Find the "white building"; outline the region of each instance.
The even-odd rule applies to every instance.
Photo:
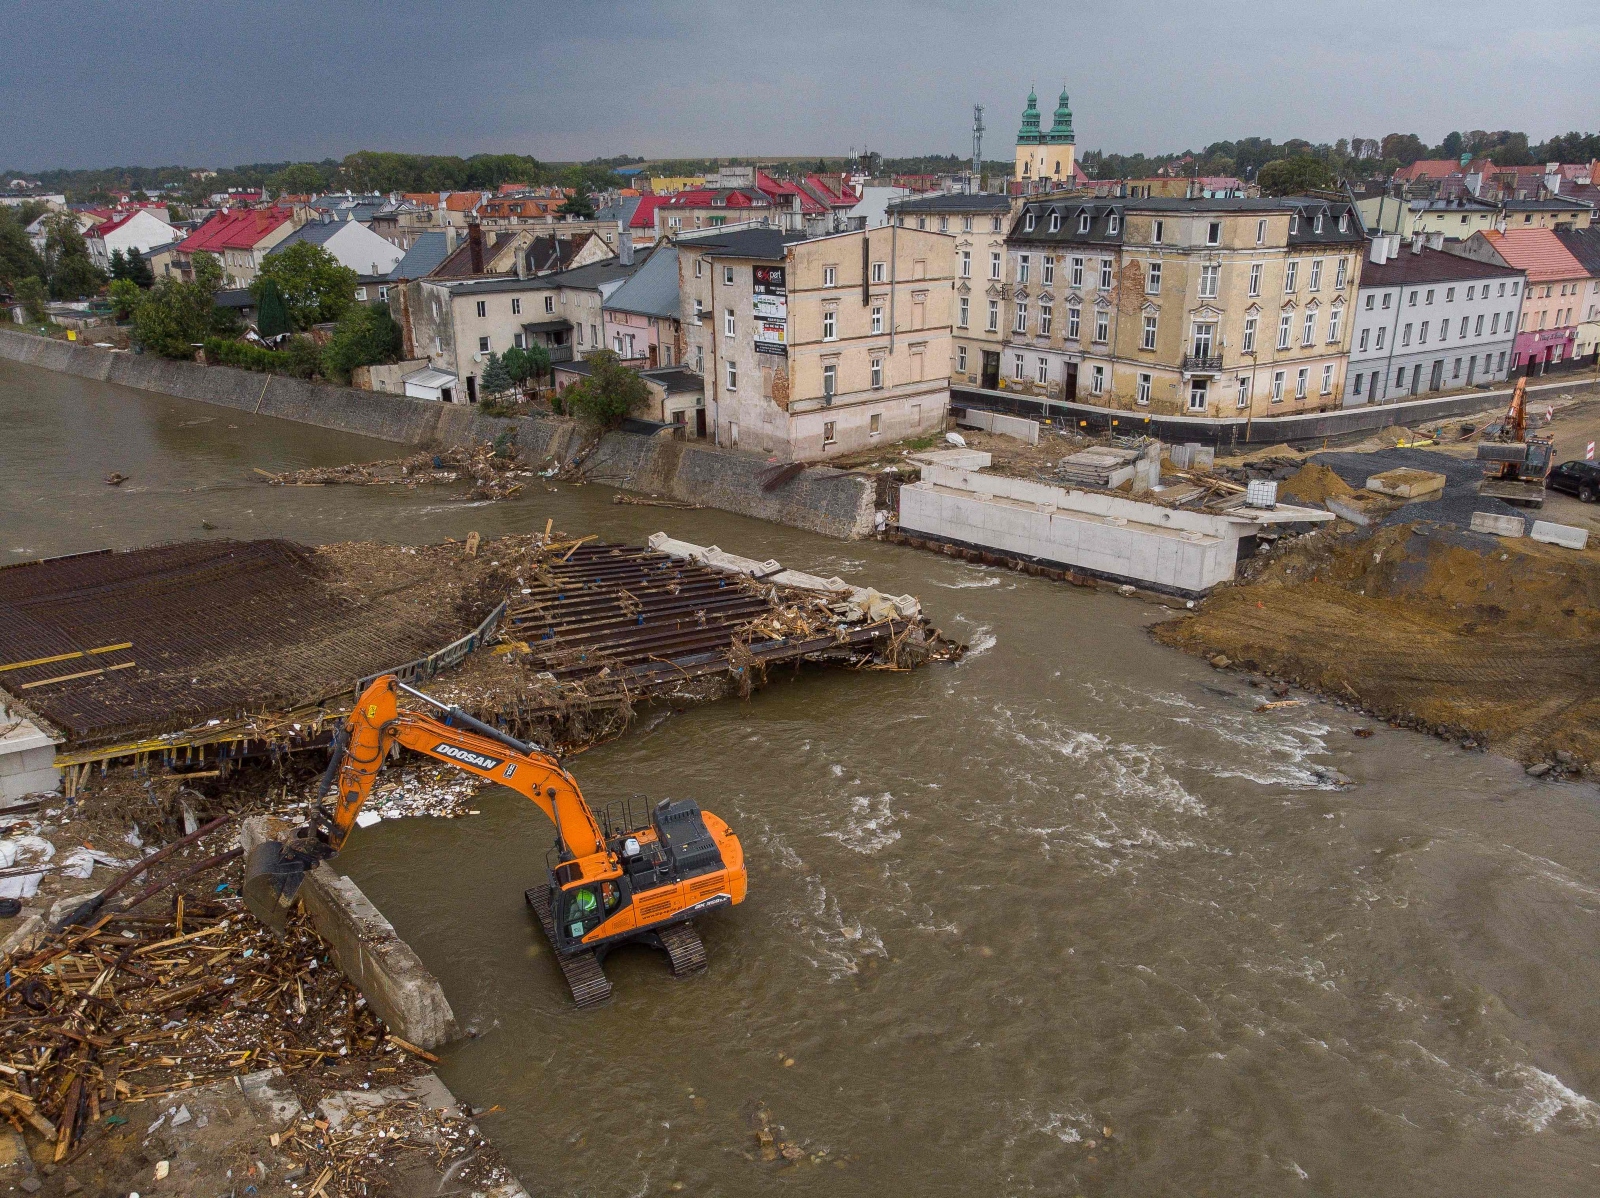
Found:
[[[404,255],[404,250],[394,243],[373,232],[370,227],[355,220],[339,220],[324,216],[301,225],[270,250],[268,255],[280,253],[298,242],[305,242],[322,247],[341,264],[362,276],[388,275]]]
[[[125,258],[177,240],[169,220],[163,219],[167,210],[161,208],[159,216],[156,211],[142,208],[126,216],[110,220],[88,230],[84,236],[91,258],[101,270],[109,270],[112,251],[120,250]]]

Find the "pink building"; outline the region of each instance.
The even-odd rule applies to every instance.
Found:
[[[1514,350],[1514,363],[1519,367],[1558,364],[1574,356],[1578,324],[1584,319],[1583,298],[1591,277],[1587,268],[1565,247],[1552,229],[1536,229],[1478,232],[1466,244],[1467,248],[1479,241],[1504,264],[1526,271],[1527,281]]]

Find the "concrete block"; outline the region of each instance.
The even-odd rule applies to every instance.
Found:
[[[1588,539],[1588,529],[1535,520],[1532,525],[1530,534],[1532,540],[1578,550],[1585,549]]]
[[[1510,538],[1519,538],[1525,535],[1527,521],[1522,516],[1502,515],[1486,512],[1475,512],[1472,516],[1470,526],[1472,531]]]
[[[57,740],[44,733],[31,722],[0,709],[0,800],[14,800],[33,793],[52,792],[59,788],[60,778],[53,764]]]
[[[1337,498],[1331,496],[1325,500],[1328,510],[1337,516],[1359,526],[1369,526],[1374,518],[1357,506]]]
[[[1446,476],[1441,473],[1405,468],[1398,468],[1369,477],[1366,482],[1366,489],[1381,494],[1413,500],[1423,500],[1436,497],[1442,493],[1446,483]]]
[[[433,1049],[460,1037],[454,1014],[437,979],[351,879],[338,875],[325,862],[309,874],[299,893],[318,933],[329,943],[335,961],[362,992],[393,1033],[425,1049]],[[265,839],[280,839],[293,829],[291,822],[273,817],[254,817],[243,822],[239,840],[247,855]]]

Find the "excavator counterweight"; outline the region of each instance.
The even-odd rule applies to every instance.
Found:
[[[600,966],[608,950],[638,940],[664,949],[677,977],[705,966],[705,954],[691,921],[699,915],[743,901],[748,883],[741,843],[723,820],[687,801],[657,803],[646,819],[633,819],[631,804],[620,804],[625,816],[598,820],[570,775],[554,757],[386,675],[366,688],[338,737],[307,823],[286,840],[264,842],[251,852],[242,889],[247,906],[263,924],[281,933],[307,873],[341,850],[388,754],[398,744],[523,794],[551,819],[557,836],[546,880],[525,892],[580,1007],[604,1000],[611,991]],[[441,717],[398,707],[402,691],[442,711]],[[330,789],[336,793],[332,811],[322,803]]]

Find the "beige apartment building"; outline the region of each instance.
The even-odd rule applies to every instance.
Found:
[[[1007,239],[1003,389],[1148,413],[1265,417],[1336,408],[1341,402],[1365,238],[1351,203],[1319,198],[1259,199],[1103,199],[1038,197],[1025,203]]]
[[[953,287],[950,235],[890,226],[813,238],[753,224],[743,228],[686,235],[677,241],[685,365],[703,377],[713,437],[722,446],[754,450],[790,461],[815,461],[943,428],[948,408]]]
[[[951,376],[954,383],[995,388],[999,381],[1006,329],[1002,319],[1006,240],[1013,217],[1023,201],[1003,194],[930,194],[890,202],[890,221],[901,227],[949,234],[951,256],[948,268],[954,279]]]

